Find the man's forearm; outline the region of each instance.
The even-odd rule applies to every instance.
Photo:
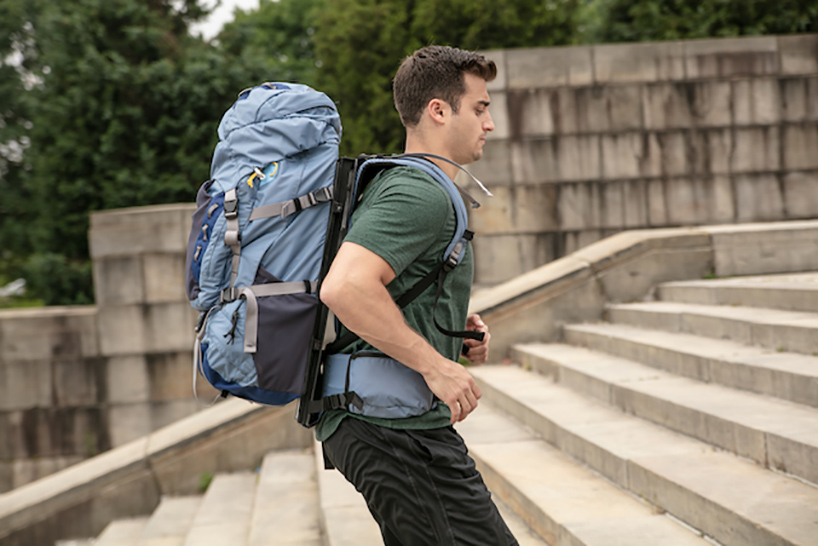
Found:
[[[345,282],[342,289],[329,294],[322,293],[322,299],[344,325],[361,338],[379,350],[423,375],[428,374],[437,361],[444,358],[419,334],[406,323],[401,311],[391,298],[386,288],[379,283],[363,286],[354,282]]]

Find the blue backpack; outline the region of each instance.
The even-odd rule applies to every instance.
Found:
[[[325,353],[333,353],[357,338],[335,339],[336,323],[317,297],[319,285],[345,235],[354,205],[368,183],[380,170],[399,164],[422,169],[445,187],[456,210],[457,228],[441,264],[397,303],[403,307],[462,260],[468,238],[466,207],[457,194],[459,190],[435,164],[413,155],[382,157],[339,158],[338,150],[342,129],[336,106],[326,95],[300,84],[266,83],[243,92],[222,119],[218,129],[219,140],[212,160],[211,177],[199,190],[186,256],[186,286],[191,305],[200,312],[194,351],[194,391],[196,374],[201,373],[223,396],[231,395],[266,404],[283,405],[301,397],[297,419],[306,426],[314,424],[322,411],[341,407],[367,414],[366,386],[350,385],[328,392],[323,384]],[[449,332],[460,337],[477,337],[474,332]],[[465,194],[473,206],[480,206]]]

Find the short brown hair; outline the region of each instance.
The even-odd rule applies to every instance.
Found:
[[[491,81],[496,77],[497,71],[495,63],[480,54],[451,47],[431,45],[419,49],[403,61],[393,80],[393,90],[395,106],[405,127],[412,127],[418,124],[423,110],[432,99],[437,98],[449,104],[455,113],[459,110],[460,99],[466,92],[463,74],[470,73],[482,78],[486,81]]]

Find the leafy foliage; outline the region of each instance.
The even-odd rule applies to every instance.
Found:
[[[205,12],[195,0],[176,1],[168,0],[77,0],[57,3],[26,0],[6,0],[6,19],[19,30],[3,34],[6,51],[21,43],[30,44],[23,55],[22,76],[0,86],[0,94],[18,97],[9,119],[15,123],[2,137],[8,141],[30,143],[20,161],[7,160],[2,186],[10,200],[2,202],[12,210],[0,226],[0,238],[13,242],[3,261],[6,268],[23,269],[33,281],[28,286],[49,304],[92,301],[87,243],[88,213],[93,210],[192,200],[197,186],[207,177],[219,119],[249,79],[261,78],[263,70],[227,59],[216,48],[188,35],[188,25]],[[28,35],[20,38],[21,27]]]
[[[788,34],[818,31],[818,3],[810,0],[592,0],[585,15],[587,24],[586,40],[593,42],[626,42],[668,40],[774,34]]]
[[[483,50],[589,43],[818,32],[818,4],[813,0],[452,0],[261,0],[258,11],[240,12],[212,44],[189,35],[188,27],[207,13],[200,0],[2,0],[0,8],[0,281],[26,277],[30,296],[52,304],[92,302],[87,234],[89,211],[192,200],[198,185],[207,177],[219,120],[240,90],[263,81],[297,81],[318,87],[338,102],[344,125],[343,154],[401,151],[404,134],[391,100],[391,79],[402,58],[421,46],[433,43]]]

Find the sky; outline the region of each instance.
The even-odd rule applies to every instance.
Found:
[[[191,31],[192,34],[200,34],[207,40],[216,36],[225,23],[232,21],[234,9],[238,7],[244,10],[257,9],[259,5],[259,0],[221,0],[221,5],[215,10],[211,14],[208,18],[197,24],[192,26]],[[202,3],[211,7],[215,2],[214,0],[208,0]]]

